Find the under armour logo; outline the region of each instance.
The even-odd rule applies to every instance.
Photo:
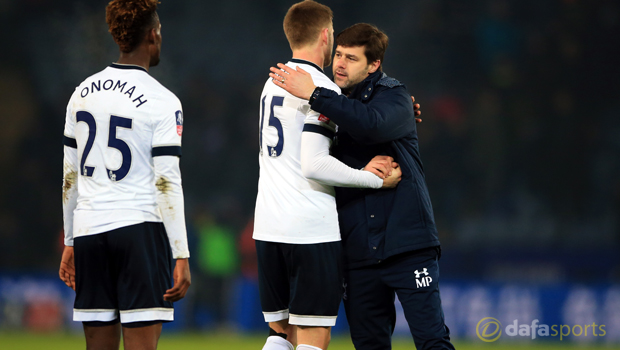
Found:
[[[417,270],[414,271],[416,280],[416,288],[425,287],[429,287],[431,282],[433,281],[432,277],[427,275],[429,275],[427,268],[423,268],[421,272]],[[423,276],[421,278],[421,275],[425,275]]]
[[[347,300],[347,291],[346,293],[347,287],[347,283],[343,281],[343,286],[342,284],[343,288],[343,300]]]
[[[416,270],[414,272],[416,275],[415,279],[420,278],[420,275],[423,274],[426,276],[430,274],[427,272],[427,268],[423,268],[423,271],[419,272],[420,271]]]

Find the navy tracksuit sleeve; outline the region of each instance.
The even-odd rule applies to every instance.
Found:
[[[321,89],[320,95],[313,101],[311,108],[329,118],[345,130],[358,142],[364,144],[375,144],[387,142],[401,138],[415,130],[415,118],[411,98],[403,86],[387,88],[375,92],[367,104],[357,100],[350,99],[331,90]]]

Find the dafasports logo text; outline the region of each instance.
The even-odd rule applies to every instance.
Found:
[[[486,342],[493,342],[499,339],[504,331],[507,336],[514,337],[527,337],[533,339],[537,337],[559,337],[560,341],[571,335],[577,337],[590,335],[597,337],[606,335],[605,325],[598,325],[594,323],[586,325],[553,325],[541,324],[538,319],[533,320],[530,324],[519,324],[518,320],[514,320],[511,324],[503,328],[499,320],[491,317],[487,317],[482,319],[478,322],[476,332],[479,338]]]

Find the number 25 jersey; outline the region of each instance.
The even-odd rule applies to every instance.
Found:
[[[65,228],[73,229],[73,237],[96,234],[147,221],[162,222],[161,214],[157,204],[156,186],[167,186],[155,182],[153,156],[163,155],[180,156],[183,119],[181,103],[176,96],[148,74],[144,68],[132,65],[114,64],[89,77],[76,88],[68,104],[64,134],[64,144],[69,147],[77,148],[77,171],[73,176],[67,175],[75,169],[65,169],[65,187],[71,186],[70,179],[77,179],[78,196],[72,224],[65,222]]]

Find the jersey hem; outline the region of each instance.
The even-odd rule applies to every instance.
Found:
[[[73,224],[73,238],[103,233],[124,227],[139,224],[145,222],[163,222],[161,217],[154,213],[140,210],[123,209],[105,210],[85,210],[76,209],[74,213]],[[114,215],[122,215],[123,220],[114,219]]]

